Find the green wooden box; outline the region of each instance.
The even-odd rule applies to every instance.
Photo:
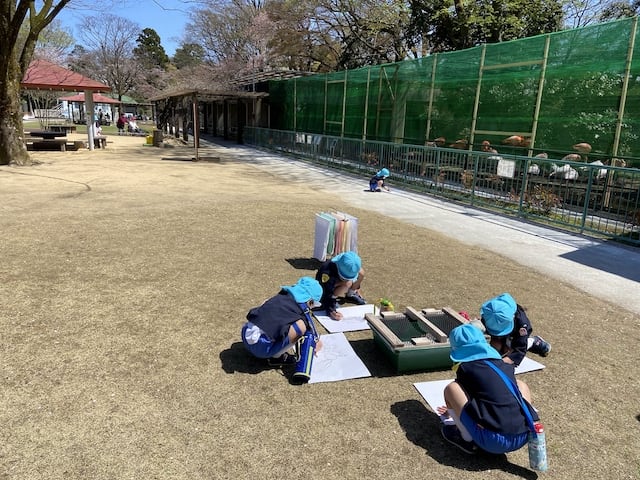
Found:
[[[372,331],[374,341],[399,372],[445,369],[452,365],[450,358],[450,346],[448,338],[449,332],[456,327],[468,321],[452,309],[447,307],[440,309],[427,308],[420,311],[408,306],[404,313],[394,312],[381,312],[377,315],[367,313],[365,317]]]

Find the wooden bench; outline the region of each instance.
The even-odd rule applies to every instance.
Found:
[[[75,140],[75,141],[67,143],[66,148],[66,150],[71,151],[78,151],[78,150],[86,148],[86,142],[81,140]]]
[[[35,140],[31,143],[27,143],[27,150],[42,151],[58,150],[62,152],[66,152],[66,139],[44,139],[42,140]]]
[[[97,148],[106,148],[107,138],[106,136],[95,136],[94,139],[94,147]]]

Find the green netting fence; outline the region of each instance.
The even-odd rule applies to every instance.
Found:
[[[456,144],[468,150],[479,150],[482,142],[488,140],[500,154],[532,156],[545,152],[551,158],[559,159],[571,153],[580,155],[578,162],[599,160],[606,164],[613,157],[625,159],[628,167],[640,167],[640,58],[637,22],[635,17],[607,23],[498,44],[485,45],[462,51],[437,54],[421,59],[287,80],[270,82],[271,127],[278,130],[314,133],[338,137],[416,145],[424,145],[443,137],[446,145]],[[575,152],[573,145],[586,142],[593,148],[588,154]],[[502,143],[512,136],[510,144]]]
[[[250,145],[333,169],[351,173],[361,178],[363,187],[367,188],[369,178],[383,166],[392,172],[388,183],[395,189],[399,187],[526,219],[533,222],[604,238],[612,238],[628,244],[640,246],[640,169],[512,155],[430,146],[413,145],[253,127],[245,127],[243,140]]]

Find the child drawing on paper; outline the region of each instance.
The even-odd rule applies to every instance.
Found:
[[[438,408],[438,414],[448,413],[454,423],[443,422],[441,433],[446,440],[468,454],[476,453],[478,449],[497,454],[518,450],[527,443],[531,424],[539,419],[535,410],[530,403],[531,395],[528,386],[523,382],[515,379],[515,368],[513,364],[502,361],[500,354],[487,342],[482,331],[468,322],[453,329],[449,336],[451,348],[450,356],[456,373],[456,379],[445,387],[444,394],[446,406]]]
[[[389,191],[389,187],[385,183],[385,179],[389,177],[391,172],[386,168],[382,168],[370,179],[369,183],[370,191],[373,192]]]
[[[360,295],[360,289],[364,276],[361,259],[354,251],[349,251],[337,255],[321,265],[316,274],[316,278],[322,287],[322,296],[321,303],[330,318],[334,320],[342,320],[342,315],[337,309],[338,299],[342,298],[358,305],[365,305],[367,301]]]
[[[526,355],[527,351],[546,357],[551,350],[551,345],[539,336],[531,336],[532,330],[531,322],[522,306],[518,305],[509,293],[504,293],[486,301],[481,308],[481,321],[491,338],[490,343],[502,356],[504,361],[512,363],[518,367]]]
[[[282,366],[295,365],[298,359],[295,354],[291,353],[298,340],[304,336],[307,331],[316,332],[309,309],[316,306],[322,295],[322,288],[316,280],[310,277],[301,277],[295,285],[281,287],[278,294],[268,299],[259,306],[251,309],[247,315],[247,319],[242,328],[241,334],[243,343],[248,352],[258,358],[265,358],[270,366]],[[316,338],[316,353],[322,349],[322,342]]]

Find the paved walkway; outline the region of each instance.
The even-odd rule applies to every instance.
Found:
[[[581,290],[640,314],[640,249],[562,232],[510,218],[416,194],[394,189],[388,193],[368,193],[368,178],[357,178],[332,171],[327,171],[307,163],[238,145],[214,146],[221,154],[233,156],[296,183],[303,182],[330,191],[355,207],[375,212],[442,233],[459,241],[495,252],[551,277],[559,279]],[[389,184],[394,185],[391,177]]]

